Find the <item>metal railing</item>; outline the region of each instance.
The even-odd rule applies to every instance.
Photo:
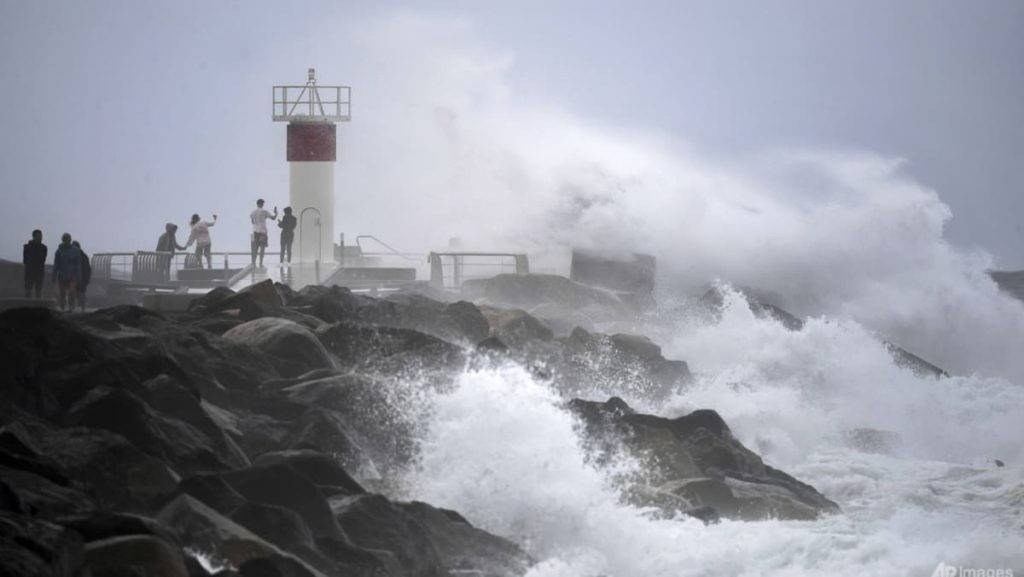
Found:
[[[529,274],[529,262],[526,254],[516,253],[494,253],[452,252],[446,253],[430,252],[428,259],[430,266],[430,284],[436,288],[459,290],[464,282],[468,280],[490,278],[502,274]]]
[[[97,253],[90,257],[90,262],[93,266],[93,278],[99,280],[109,280],[130,283],[157,284],[161,282],[174,283],[180,282],[179,273],[185,270],[191,271],[205,269],[205,258],[202,267],[196,266],[198,261],[193,252],[180,252],[174,253],[150,251]],[[221,251],[211,253],[211,260],[215,270],[239,272],[252,264],[251,251]],[[280,252],[266,252],[263,265],[274,266],[280,265]],[[212,279],[209,284],[227,284],[231,275],[227,275],[222,279]],[[166,267],[166,273],[156,277],[160,267]]]
[[[349,121],[351,117],[350,86],[318,86],[314,84],[308,84],[304,86],[273,86],[273,110],[272,117],[274,121],[341,122]]]

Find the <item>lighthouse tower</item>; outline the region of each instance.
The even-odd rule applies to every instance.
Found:
[[[337,155],[336,136],[336,123],[350,121],[350,88],[345,86],[321,86],[316,83],[315,69],[310,68],[305,86],[274,86],[273,91],[273,121],[287,122],[287,159],[290,169],[290,205],[298,221],[293,248],[294,260],[301,262],[334,262],[334,168]]]

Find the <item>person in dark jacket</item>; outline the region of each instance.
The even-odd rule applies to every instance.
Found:
[[[172,223],[165,223],[165,233],[160,236],[155,250],[158,252],[167,252],[171,253],[171,258],[167,260],[166,269],[166,273],[168,280],[170,277],[170,271],[174,259],[174,255],[177,250],[186,250],[186,247],[178,244],[176,240],[176,233],[178,226]]]
[[[58,302],[61,309],[73,313],[77,292],[77,285],[81,275],[81,254],[78,248],[71,244],[72,239],[70,233],[63,233],[61,242],[54,254],[53,273],[53,282],[59,285]]]
[[[160,236],[155,250],[159,252],[169,252],[173,254],[178,250],[185,250],[185,247],[178,244],[176,240],[176,233],[178,226],[172,223],[165,223],[165,233]]]
[[[85,312],[86,302],[86,293],[88,285],[91,280],[91,264],[88,256],[81,248],[79,241],[75,240],[71,244],[80,251],[80,265],[81,273],[79,281],[77,285],[77,298],[79,307],[81,312]]]
[[[294,238],[294,231],[297,225],[297,219],[293,216],[291,207],[285,207],[283,211],[284,213],[278,225],[281,230],[280,238],[281,246],[281,262],[291,262],[292,252],[292,246]]]
[[[40,298],[45,275],[45,264],[47,256],[47,247],[42,242],[42,232],[37,229],[32,231],[32,239],[24,245],[23,254],[25,298],[31,298],[33,291],[35,298]]]

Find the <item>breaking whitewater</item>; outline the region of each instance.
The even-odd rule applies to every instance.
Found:
[[[431,400],[418,471],[410,479],[409,491],[418,499],[462,512],[473,524],[519,543],[540,562],[527,573],[532,576],[803,575],[931,575],[938,565],[1024,572],[1024,448],[1024,388],[1006,379],[976,376],[934,376],[897,361],[878,335],[853,322],[811,318],[798,331],[773,315],[757,314],[742,294],[725,287],[719,315],[710,318],[683,302],[651,329],[668,358],[687,359],[693,379],[656,403],[606,381],[597,401],[614,393],[642,412],[672,417],[711,407],[725,419],[737,439],[772,465],[815,487],[842,509],[810,521],[727,521],[708,524],[683,515],[671,519],[623,501],[619,480],[638,464],[620,461],[609,467],[596,467],[581,438],[579,424],[549,380],[536,378],[527,368],[514,364],[469,370],[458,376],[454,390]],[[856,432],[873,431],[879,435],[865,440]]]

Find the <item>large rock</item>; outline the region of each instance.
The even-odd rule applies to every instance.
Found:
[[[62,483],[55,482],[49,478],[26,471],[0,465],[0,495],[5,495],[6,499],[0,498],[0,508],[20,512],[28,513],[40,518],[51,520],[90,514],[96,511],[96,502],[84,492],[82,487],[76,486],[69,481]],[[2,503],[7,500],[6,506]]]
[[[513,543],[475,528],[455,512],[436,508],[421,502],[403,503],[392,502],[380,495],[364,494],[332,499],[331,504],[339,523],[355,544],[367,548],[391,551],[402,566],[405,575],[424,577],[459,574],[478,575],[489,577],[509,577],[523,574],[533,561]]]
[[[362,446],[354,440],[356,435],[346,423],[344,418],[335,411],[314,407],[304,412],[291,426],[278,445],[281,449],[296,450],[309,449],[323,453],[340,463],[343,468],[362,479],[378,479],[380,474],[373,461]]]
[[[233,521],[188,495],[181,495],[166,505],[157,516],[158,521],[178,531],[182,538],[183,546],[206,556],[216,565],[238,567],[250,560],[278,556],[291,558],[304,567],[317,577],[322,577],[323,574]]]
[[[295,470],[308,478],[326,495],[352,495],[365,493],[364,489],[333,459],[322,453],[308,450],[290,450],[265,453],[254,462],[255,466],[285,465]]]
[[[107,430],[119,434],[147,454],[167,462],[183,473],[187,473],[225,469],[230,467],[219,459],[209,439],[202,433],[190,425],[180,420],[168,417],[151,409],[144,401],[127,391],[120,389],[111,389],[104,386],[94,389],[71,408],[68,418],[70,424]]]
[[[316,369],[325,368],[336,368],[336,363],[313,333],[295,322],[279,318],[268,317],[247,322],[224,333],[223,338],[231,342],[247,345],[255,348],[275,359],[275,364],[283,374],[294,376]]]
[[[344,534],[335,521],[327,502],[315,484],[307,477],[286,464],[271,464],[223,474],[224,480],[247,500],[285,508],[295,512],[304,520],[316,537],[344,541]]]
[[[148,535],[127,535],[108,538],[88,543],[85,547],[85,565],[93,575],[122,575],[129,570],[148,577],[190,577],[182,551],[162,539]]]
[[[83,558],[83,549],[81,539],[74,531],[70,531],[59,525],[36,519],[29,516],[0,511],[0,576],[76,577],[80,575]]]
[[[810,486],[782,472],[764,464],[761,458],[737,441],[726,424],[715,411],[699,410],[674,419],[636,413],[620,399],[614,398],[603,404],[575,399],[567,406],[580,418],[589,453],[598,464],[615,459],[622,448],[646,467],[644,485],[624,487],[626,494],[640,505],[655,505],[670,512],[685,512],[703,507],[712,507],[723,517],[746,520],[774,518],[806,520],[839,511],[839,507]]]
[[[399,390],[387,382],[369,376],[352,373],[307,381],[289,386],[278,392],[279,398],[295,406],[330,411],[343,422],[350,434],[349,439],[362,450],[383,474],[389,467],[405,465],[414,457],[416,450],[415,423],[406,416],[410,408],[401,404],[406,400],[398,398]],[[407,402],[417,402],[414,398]]]
[[[446,574],[446,569],[422,522],[382,496],[370,494],[331,499],[331,506],[339,524],[343,527],[353,543],[364,548],[384,550],[392,552],[402,567],[404,574],[413,577],[430,577]]]
[[[316,331],[318,338],[343,366],[351,367],[357,371],[396,376],[417,376],[426,371],[449,373],[462,367],[465,360],[463,350],[457,346],[430,334],[407,328],[374,326],[345,322],[339,322]]]
[[[544,323],[521,309],[502,309],[491,307],[481,307],[482,312],[488,320],[490,328],[490,336],[498,338],[502,342],[512,348],[524,348],[537,341],[550,341],[554,336],[553,331]]]
[[[66,429],[50,430],[38,428],[33,430],[33,443],[69,477],[79,480],[93,487],[99,505],[107,509],[146,513],[150,512],[176,490],[179,476],[163,462],[142,452],[122,436],[107,431],[76,427]]]
[[[556,382],[567,396],[591,396],[626,391],[633,397],[652,399],[664,399],[676,388],[689,382],[692,378],[686,362],[666,359],[662,356],[660,347],[644,336],[621,334],[608,335],[591,333],[577,326],[569,336],[558,340],[561,348],[548,364],[557,374]]]
[[[422,502],[400,503],[402,509],[420,522],[438,553],[444,566],[450,574],[476,574],[486,577],[512,577],[522,575],[536,562],[514,543],[474,527],[458,513],[450,510],[438,508]]]

